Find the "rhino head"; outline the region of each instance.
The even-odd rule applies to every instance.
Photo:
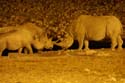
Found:
[[[39,39],[37,35],[35,35],[33,41],[31,43],[34,48],[38,50],[42,50],[44,47],[44,43],[42,43]]]
[[[53,43],[52,38],[41,38],[43,39],[39,41],[44,44],[44,48],[47,49],[52,49],[54,44]]]
[[[35,38],[34,38],[36,43],[38,44],[34,45],[34,47],[44,49],[44,48],[47,49],[52,49],[54,44],[53,43],[52,38],[48,38],[47,35],[48,34],[43,33],[45,34],[35,36]],[[36,40],[37,40],[37,41],[36,42]],[[38,45],[38,46],[37,47],[37,45]]]

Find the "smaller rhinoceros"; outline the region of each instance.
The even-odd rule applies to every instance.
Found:
[[[31,45],[35,47],[37,49],[41,49],[42,47],[41,42],[36,39],[32,36],[31,32],[25,29],[19,29],[21,30],[12,31],[5,33],[0,34],[0,55],[2,55],[2,53],[5,49],[12,50],[18,50],[18,53],[21,53],[23,48],[27,48],[29,51],[29,53],[33,53]]]

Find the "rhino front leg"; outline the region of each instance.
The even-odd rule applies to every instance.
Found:
[[[111,40],[111,50],[114,51],[116,46],[117,46],[117,37],[112,37]]]
[[[31,55],[33,52],[31,45],[29,45],[25,47],[29,50],[29,52]]]
[[[118,43],[118,50],[122,50],[123,41],[120,35],[118,37],[118,41],[117,39]]]
[[[87,40],[84,41],[85,45],[85,49],[84,47],[85,50],[89,50],[89,41]]]
[[[78,50],[82,50],[83,44],[83,38],[78,37],[80,38],[78,38],[78,43],[79,45]]]

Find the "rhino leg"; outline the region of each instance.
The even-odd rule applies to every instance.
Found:
[[[28,54],[28,49],[26,48],[24,48],[24,54]]]
[[[82,50],[83,44],[83,40],[84,38],[79,37],[78,39],[78,43],[79,45],[78,50]]]
[[[122,47],[123,41],[120,35],[118,37],[118,41],[117,39],[118,43],[118,50],[122,50]]]
[[[19,48],[18,53],[21,54],[23,49],[24,48]]]
[[[29,51],[30,54],[34,53],[33,52],[31,45],[27,45],[26,47]]]
[[[112,51],[114,51],[116,46],[117,46],[117,37],[112,37],[111,40],[111,47]]]
[[[85,43],[85,47],[84,50],[89,50],[89,42],[90,41],[86,40],[83,42]]]

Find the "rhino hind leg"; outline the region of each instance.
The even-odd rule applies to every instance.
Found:
[[[116,46],[117,46],[117,37],[112,37],[111,40],[111,50],[114,51]]]
[[[120,35],[118,37],[118,41],[117,39],[118,43],[118,50],[122,50],[123,41]]]

